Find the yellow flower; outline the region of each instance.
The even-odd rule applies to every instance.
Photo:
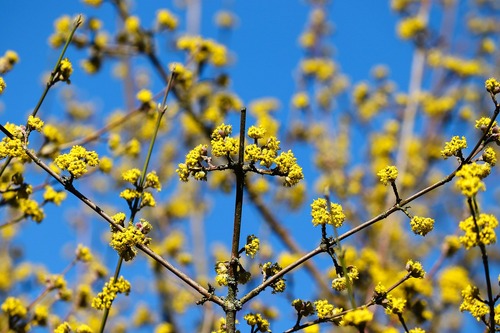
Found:
[[[152,101],[153,97],[153,95],[151,91],[147,89],[142,89],[137,93],[136,97],[141,103],[146,104]]]
[[[434,220],[435,219],[416,216],[415,216],[411,219],[410,224],[411,228],[414,233],[419,235],[424,236],[429,232],[433,230],[434,224]]]
[[[7,85],[6,84],[3,77],[0,76],[0,93],[1,95],[4,91]]]
[[[292,104],[294,108],[299,109],[304,109],[308,107],[309,107],[309,98],[306,92],[299,92],[292,97]]]
[[[426,24],[424,20],[420,17],[416,16],[417,17],[411,17],[405,18],[400,21],[398,25],[398,32],[399,36],[403,39],[410,39],[415,37],[419,33],[423,32],[426,28]]]
[[[312,222],[315,227],[319,224],[330,224],[338,228],[344,223],[345,217],[341,205],[334,203],[330,202],[330,211],[327,207],[326,199],[322,198],[318,198],[320,199],[315,199],[311,205],[311,210]]]
[[[157,25],[161,28],[169,30],[173,30],[177,29],[178,21],[175,15],[174,15],[169,11],[165,9],[159,9],[161,10],[157,11],[156,18]]]
[[[135,33],[139,32],[140,26],[140,20],[138,17],[134,16],[130,16],[128,17],[127,17],[124,23],[124,29],[129,33]]]
[[[102,291],[92,300],[92,307],[99,310],[102,310],[111,308],[111,305],[118,293],[123,293],[128,295],[131,289],[130,283],[121,276],[116,282],[112,276],[110,279],[104,286]]]
[[[380,177],[380,181],[385,185],[387,185],[387,183],[391,183],[395,181],[398,175],[398,171],[396,167],[394,166],[386,166],[384,169],[380,170],[376,175]]]

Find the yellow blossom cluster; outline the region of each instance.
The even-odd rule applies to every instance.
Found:
[[[382,182],[382,184],[386,185],[389,183],[393,183],[396,179],[398,175],[398,171],[396,167],[397,166],[386,166],[386,167],[378,172],[377,175],[380,179],[380,182]]]
[[[336,308],[326,300],[318,300],[314,302],[314,307],[315,307],[318,318],[322,319],[332,317],[342,312],[344,310],[341,308]]]
[[[212,154],[216,157],[221,157],[225,156],[236,155],[238,151],[239,140],[235,138],[230,137],[232,130],[232,125],[226,125],[223,123],[215,128],[211,135],[211,142]]]
[[[15,64],[19,62],[19,57],[17,53],[15,51],[11,50],[7,50],[1,58],[0,56],[0,74],[4,74],[12,70]]]
[[[271,332],[269,325],[270,325],[268,320],[263,318],[261,314],[257,313],[256,314],[252,313],[251,313],[244,315],[244,320],[246,320],[247,324],[252,327],[252,332]]]
[[[441,290],[441,298],[443,303],[452,304],[458,304],[461,299],[461,291],[467,287],[470,283],[468,272],[464,267],[458,266],[447,266],[441,273],[439,277],[438,283]]]
[[[373,317],[374,316],[372,312],[367,309],[366,307],[362,307],[349,312],[344,315],[340,324],[342,326],[347,326],[364,327],[368,322],[372,321]]]
[[[495,150],[491,147],[487,147],[483,152],[482,156],[482,160],[487,163],[491,165],[491,166],[495,166],[497,161],[496,154]]]
[[[30,199],[24,199],[24,198],[18,200],[18,204],[19,210],[23,213],[25,217],[29,217],[30,218],[34,221],[38,223],[39,223],[44,219],[45,215],[43,210],[40,206],[37,201]]]
[[[93,256],[89,248],[80,244],[78,244],[78,246],[76,250],[76,259],[82,262],[87,262],[87,263],[93,260]]]
[[[358,269],[354,266],[348,266],[347,269],[347,277],[338,275],[332,282],[332,288],[337,291],[342,291],[346,289],[347,287],[347,281],[349,281],[349,284],[352,285],[354,280],[360,279],[359,278],[359,273]]]
[[[460,311],[465,311],[470,312],[472,316],[478,320],[484,320],[484,317],[489,313],[489,309],[488,305],[484,302],[480,300],[480,293],[477,287],[472,285],[468,285],[463,291],[462,289],[462,294],[463,300],[460,306]]]
[[[450,141],[445,143],[445,145],[444,149],[440,152],[441,156],[445,158],[446,160],[448,157],[455,156],[462,156],[462,149],[468,148],[467,147],[467,142],[465,137],[460,138],[459,136],[453,136],[451,140]]]
[[[99,163],[98,154],[94,151],[87,151],[84,147],[76,145],[72,148],[68,154],[63,154],[58,156],[54,161],[57,166],[62,170],[67,170],[71,175],[75,179],[80,177],[84,175],[88,172],[87,166],[96,167]]]
[[[338,204],[330,202],[330,208],[327,207],[327,200],[323,198],[315,199],[311,205],[311,210],[312,222],[314,226],[321,225],[329,224],[334,226],[338,228],[342,225],[345,219],[345,215],[343,212],[342,206]]]
[[[261,269],[265,280],[270,277],[276,274],[283,269],[282,268],[278,263],[275,263],[267,262],[262,265]],[[283,278],[279,278],[279,279],[275,281],[271,284],[272,290],[273,288],[273,293],[280,293],[285,291],[286,286],[285,281]]]
[[[500,92],[500,83],[494,78],[489,78],[489,79],[485,81],[485,87],[487,91],[494,95]]]
[[[457,187],[461,190],[462,194],[468,197],[472,197],[476,195],[480,189],[485,190],[485,184],[481,180],[489,175],[491,171],[491,166],[487,163],[480,164],[472,163],[463,165],[461,169],[455,173],[458,178],[456,182]]]
[[[153,196],[153,194],[149,191],[144,190],[148,188],[153,188],[157,190],[157,191],[161,191],[161,185],[158,177],[155,171],[150,172],[147,174],[143,185],[139,184],[140,179],[141,175],[141,171],[135,168],[124,171],[122,174],[122,179],[130,183],[136,187],[134,188],[127,188],[120,193],[120,197],[124,198],[130,205],[136,200],[140,199],[140,204],[138,207],[139,209],[145,207],[156,207],[156,202]]]
[[[66,199],[67,195],[66,191],[58,191],[54,190],[54,188],[49,185],[45,185],[45,191],[43,195],[43,197],[44,201],[48,202],[52,202],[56,205],[59,206],[62,202],[62,201]]]
[[[0,96],[3,93],[6,87],[7,86],[3,77],[1,75],[0,78]]]
[[[469,60],[461,58],[456,56],[448,55],[443,55],[441,51],[435,49],[428,52],[427,61],[430,67],[441,67],[461,77],[467,77],[481,75],[483,72],[482,65],[479,60],[473,59]]]
[[[28,123],[27,121],[28,127],[29,129],[33,129],[41,133],[44,123],[40,118],[30,115],[28,118]]]
[[[326,81],[331,79],[335,73],[336,67],[334,63],[331,59],[327,58],[310,58],[303,60],[300,64],[300,68],[303,74],[309,77],[311,76],[322,82]]]
[[[422,94],[421,101],[423,110],[427,115],[432,116],[443,116],[453,110],[456,104],[456,98],[452,96],[446,96],[437,97],[430,94]]]
[[[136,256],[137,251],[134,247],[139,244],[144,245],[148,245],[151,239],[145,236],[147,232],[141,228],[139,228],[133,225],[130,225],[122,231],[117,230],[112,232],[112,237],[110,242],[110,246],[114,248],[125,261],[131,260]],[[145,224],[146,221],[142,222]]]
[[[410,225],[413,232],[418,235],[424,236],[428,233],[433,230],[434,224],[435,223],[434,219],[426,217],[415,216],[411,218]]]
[[[316,310],[313,304],[309,301],[304,301],[300,299],[296,299],[292,301],[292,305],[295,309],[299,315],[305,317],[305,316],[309,316],[315,313]],[[320,302],[325,302],[323,301],[317,301]]]
[[[27,145],[27,142],[25,142],[25,131],[23,127],[14,125],[16,124],[6,123],[4,126],[6,130],[7,130],[13,135],[12,139],[6,136],[0,142],[0,160],[8,156],[13,157],[17,157],[23,160],[28,160],[29,158],[25,151],[25,145]]]
[[[178,24],[178,20],[176,16],[173,13],[166,9],[161,9],[157,11],[156,16],[156,23],[160,30],[161,29],[170,30],[174,30],[177,28]]]
[[[498,221],[494,215],[488,214],[481,214],[477,217],[470,217],[459,223],[459,226],[462,231],[464,231],[464,235],[459,238],[462,245],[467,249],[477,246],[481,244],[486,245],[494,244],[496,241],[496,234],[494,229],[498,226]]]
[[[409,17],[402,19],[399,23],[397,28],[399,36],[403,39],[410,39],[414,38],[419,34],[426,30],[426,23],[421,16],[414,16],[413,17]]]
[[[110,279],[104,286],[102,290],[92,301],[92,307],[99,310],[110,309],[112,304],[118,293],[122,293],[128,295],[131,289],[130,283],[121,276],[116,281],[112,276]]]
[[[26,306],[24,306],[23,302],[17,298],[13,297],[7,297],[1,306],[1,310],[5,313],[10,317],[12,318],[17,316],[21,318],[24,318],[27,314],[27,310]]]
[[[215,66],[222,66],[226,65],[228,61],[227,52],[226,47],[212,40],[208,39],[204,39],[198,36],[190,36],[186,35],[181,37],[177,41],[177,47],[181,50],[185,50],[189,52],[189,57],[198,63],[203,63],[208,61]]]
[[[425,271],[423,268],[421,263],[417,261],[409,260],[408,260],[405,267],[411,277],[421,279],[423,279],[425,275]]]
[[[244,247],[246,255],[252,257],[250,258],[254,258],[258,251],[260,246],[260,239],[253,235],[249,235],[247,238],[247,241]]]

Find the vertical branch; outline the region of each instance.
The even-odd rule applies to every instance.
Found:
[[[488,329],[489,332],[494,333],[495,331],[495,312],[493,296],[491,283],[489,266],[488,257],[485,244],[482,243],[481,239],[480,230],[479,226],[477,222],[477,218],[479,218],[479,212],[477,208],[477,203],[475,197],[473,198],[468,198],[467,203],[468,203],[471,214],[476,230],[477,235],[478,243],[481,253],[483,266],[485,274],[485,278],[487,287],[488,300],[486,303],[489,308],[489,323],[487,323]]]
[[[238,161],[234,166],[234,170],[236,177],[236,186],[235,207],[232,244],[231,249],[231,257],[229,271],[228,295],[226,302],[226,324],[228,333],[234,333],[236,330],[235,326],[236,322],[236,312],[239,310],[240,306],[237,301],[237,295],[238,287],[237,276],[239,261],[239,246],[241,230],[242,207],[243,203],[244,181],[245,176],[243,171],[244,157],[245,123],[246,125],[246,108],[242,108],[240,118],[240,131],[239,150]]]

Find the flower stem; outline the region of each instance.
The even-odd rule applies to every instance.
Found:
[[[244,145],[245,135],[246,113],[246,109],[242,108],[240,116],[240,130],[239,153],[237,164],[234,166],[234,170],[236,177],[236,185],[235,208],[231,256],[229,271],[228,293],[226,301],[226,325],[228,333],[236,333],[236,314],[240,307],[237,301],[237,293],[238,289],[237,274],[239,262],[239,246],[241,230],[242,209],[243,203],[244,182],[245,176],[243,169],[244,161]]]

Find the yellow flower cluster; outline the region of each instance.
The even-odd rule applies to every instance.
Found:
[[[420,33],[424,32],[426,29],[426,22],[422,18],[418,16],[409,17],[402,19],[399,23],[397,28],[399,36],[403,39],[411,39],[416,37]]]
[[[202,166],[201,162],[208,159],[207,154],[207,145],[200,144],[190,151],[186,156],[185,163],[178,164],[178,168],[176,171],[181,181],[187,182],[190,175],[199,180],[206,180],[206,172],[202,170]]]
[[[299,183],[304,177],[301,167],[297,164],[297,160],[291,150],[287,152],[282,152],[274,161],[277,167],[277,169],[280,175],[284,175],[285,177],[283,185],[289,187],[293,186]]]
[[[463,165],[461,169],[457,171],[456,176],[459,177],[456,182],[457,187],[461,190],[462,194],[468,197],[474,197],[480,189],[485,190],[485,184],[481,180],[490,174],[491,168],[488,163],[482,164],[478,164],[474,162],[469,164]]]
[[[445,158],[446,160],[448,157],[455,156],[461,156],[462,153],[461,150],[467,148],[467,142],[465,137],[460,138],[459,136],[453,136],[451,140],[450,141],[445,143],[445,145],[444,149],[440,152],[441,156]]]
[[[88,172],[87,166],[96,167],[99,163],[98,154],[94,151],[87,151],[84,147],[76,145],[72,148],[68,154],[63,154],[58,156],[54,161],[57,166],[62,170],[67,170],[71,175],[75,179],[80,177],[84,175]]]
[[[484,316],[485,316],[489,313],[489,309],[488,305],[484,302],[480,300],[480,293],[477,287],[472,285],[468,285],[463,291],[462,289],[462,294],[463,300],[460,306],[460,311],[465,311],[470,312],[472,316],[478,320],[484,320]]]
[[[140,198],[140,204],[139,209],[147,206],[152,207],[156,207],[156,202],[151,192],[144,190],[150,188],[154,188],[158,191],[162,190],[161,189],[161,185],[158,177],[155,171],[153,171],[147,174],[144,184],[140,190],[139,180],[141,176],[141,171],[136,168],[125,170],[122,174],[122,179],[130,183],[135,186],[135,189],[128,188],[124,190],[120,193],[120,197],[124,198],[131,205],[133,201]]]
[[[363,327],[369,322],[373,319],[373,313],[369,311],[366,307],[361,307],[363,308],[356,309],[353,311],[347,313],[342,317],[341,326],[350,326]]]
[[[427,63],[432,67],[441,67],[450,71],[459,76],[464,77],[475,76],[483,74],[482,65],[478,60],[474,59],[470,60],[464,59],[454,56],[448,55],[444,55],[438,50],[431,50],[428,54]]]
[[[422,97],[422,106],[423,110],[427,115],[432,116],[443,116],[447,113],[451,112],[456,105],[456,101],[454,97],[450,96],[446,96],[436,97],[432,95],[428,94],[424,94]]]
[[[228,282],[229,274],[228,275],[229,271],[228,263],[226,262],[220,261],[215,264],[215,269],[216,275],[215,279],[217,283],[221,286],[227,286]]]
[[[131,289],[130,283],[121,276],[116,282],[112,276],[110,279],[104,286],[102,292],[99,292],[97,296],[92,300],[92,307],[99,310],[102,310],[111,308],[111,305],[118,293],[123,293],[126,295],[128,295]]]
[[[0,93],[1,95],[4,91],[7,85],[6,84],[4,78],[0,76]]]
[[[417,261],[409,260],[408,260],[406,264],[406,269],[410,274],[411,277],[420,279],[424,278],[425,274],[425,270],[423,268],[421,263]]]
[[[19,299],[14,297],[7,297],[1,306],[1,310],[5,313],[11,318],[17,316],[21,318],[24,318],[27,314],[27,309]]]
[[[245,247],[244,245],[245,253],[246,255],[252,257],[250,258],[254,258],[259,249],[260,245],[260,239],[253,235],[251,235],[247,237],[247,241]]]
[[[40,206],[35,200],[29,199],[19,199],[18,203],[19,207],[19,208],[23,213],[25,217],[29,217],[34,221],[38,223],[39,223],[44,219],[45,215],[43,210]]]
[[[480,119],[476,120],[475,128],[480,129],[484,133],[489,126],[491,121],[492,120],[488,117],[481,117]],[[497,127],[497,123],[498,122],[494,121],[488,134],[491,135],[492,133],[492,129]]]
[[[309,58],[304,60],[300,64],[300,68],[302,72],[305,76],[311,76],[322,82],[332,79],[336,71],[336,67],[334,62],[328,58]]]
[[[153,101],[153,94],[150,90],[146,89],[141,89],[136,95],[137,100],[138,100],[143,104],[147,104]]]
[[[309,316],[315,313],[315,308],[313,304],[309,301],[304,301],[300,299],[296,299],[292,301],[292,305],[300,316],[302,317]],[[324,301],[317,301],[320,302],[326,302]]]
[[[228,11],[223,10],[217,12],[215,17],[215,21],[216,25],[220,28],[227,29],[232,28],[236,23],[237,19],[233,13]]]
[[[43,195],[43,197],[44,201],[48,202],[52,202],[56,205],[59,206],[62,202],[62,201],[66,199],[67,195],[68,194],[64,191],[57,191],[53,189],[50,185],[46,185],[45,187],[45,191]]]
[[[485,81],[485,87],[487,91],[494,95],[500,92],[500,83],[494,78],[489,78],[489,79]]]
[[[494,244],[496,241],[496,234],[494,228],[498,227],[498,221],[494,215],[488,214],[480,214],[475,221],[472,216],[459,223],[459,227],[465,234],[459,237],[460,243],[467,249],[469,249],[480,244],[487,245]]]
[[[265,280],[281,271],[282,267],[277,263],[266,262],[266,263],[262,265],[261,269]],[[279,279],[271,284],[271,286],[273,289],[273,293],[279,293],[284,291],[286,287],[284,278],[279,278]]]
[[[482,155],[482,160],[491,165],[491,166],[495,166],[497,161],[496,154],[495,150],[491,147],[487,147],[484,151]]]
[[[309,107],[310,105],[309,97],[307,93],[303,91],[296,93],[292,98],[292,106],[296,109],[305,109]]]
[[[342,225],[345,219],[345,214],[343,213],[342,206],[338,204],[330,202],[330,211],[328,208],[326,199],[322,198],[317,198],[319,199],[315,199],[311,205],[311,210],[312,222],[314,226],[321,225],[329,224],[334,226],[338,228]]]
[[[169,66],[170,71],[175,71],[176,74],[175,79],[176,87],[178,86],[184,88],[182,89],[187,90],[191,88],[193,84],[193,72],[184,66],[180,63],[170,63]]]
[[[84,3],[90,6],[97,7],[98,7],[102,4],[103,0],[83,0],[83,4]]]
[[[396,167],[397,166],[386,166],[385,168],[380,170],[376,175],[380,178],[380,182],[382,182],[382,184],[386,185],[389,183],[393,183],[396,179],[398,175],[398,171]]]
[[[4,74],[12,70],[15,64],[19,62],[19,58],[18,54],[14,51],[10,50],[7,50],[1,58],[0,56],[0,74]]]
[[[410,225],[413,232],[418,235],[424,236],[428,233],[433,230],[434,224],[435,223],[434,219],[426,217],[415,216],[411,218]]]
[[[276,137],[270,136],[268,139],[266,144],[262,146],[258,145],[257,143],[248,145],[245,148],[245,160],[251,163],[259,162],[261,166],[266,166],[264,167],[270,168],[274,162],[277,156],[280,149],[280,141],[278,141]],[[250,126],[248,134],[255,131],[253,127]]]
[[[249,313],[244,316],[244,320],[246,320],[247,324],[252,327],[252,332],[271,332],[270,328],[269,327],[269,321],[265,319],[259,313],[253,314],[255,313]]]
[[[147,230],[144,230],[133,225],[130,225],[122,231],[117,230],[112,232],[112,237],[110,242],[110,246],[114,248],[125,261],[131,260],[136,256],[137,251],[134,247],[139,244],[148,245],[150,241],[150,238],[146,237]],[[149,222],[146,224],[150,226]]]
[[[337,291],[342,291],[346,289],[347,287],[347,280],[348,278],[350,284],[352,285],[354,280],[360,279],[359,278],[359,273],[358,269],[354,266],[348,266],[347,269],[347,279],[346,278],[345,276],[339,276],[332,281],[332,288],[336,290]]]
[[[198,36],[182,36],[177,41],[177,47],[181,50],[188,50],[190,58],[199,63],[207,62],[207,61],[216,66],[225,66],[228,60],[227,57],[227,52],[226,47],[212,40],[208,39],[204,39]]]
[[[402,314],[404,310],[406,304],[406,300],[402,298],[398,298],[391,295],[387,295],[386,298],[387,302],[385,303],[384,304],[385,312],[388,314]]]
[[[212,154],[217,157],[222,157],[232,155],[236,155],[238,152],[239,139],[228,137],[232,132],[232,125],[225,125],[224,123],[215,128],[211,135],[211,142]]]
[[[318,318],[321,319],[332,317],[342,312],[344,310],[341,308],[336,308],[326,300],[318,300],[314,302],[314,307],[315,307]]]
[[[41,133],[44,123],[40,118],[30,115],[28,118],[28,128],[33,129]]]
[[[178,24],[178,20],[176,16],[168,10],[166,9],[161,9],[157,11],[156,16],[156,22],[159,28],[162,29],[170,30],[174,30],[177,28]]]
[[[3,126],[15,137],[12,139],[6,136],[2,140],[0,143],[0,160],[8,156],[13,157],[17,157],[23,160],[28,160],[29,158],[25,151],[25,144],[28,144],[25,141],[25,132],[23,127],[14,125],[16,124],[7,123]]]
[[[76,250],[76,259],[83,262],[89,262],[93,260],[93,256],[89,248],[80,244],[78,244],[78,246]]]
[[[468,276],[468,271],[464,267],[458,266],[449,266],[444,269],[441,273],[438,282],[439,286],[441,290],[441,299],[443,303],[448,304],[458,304],[461,299],[461,291],[467,287],[470,283],[470,280]]]
[[[65,58],[61,60],[59,67],[56,73],[57,73],[55,80],[70,83],[70,77],[73,72],[73,68],[71,63],[68,58]]]

